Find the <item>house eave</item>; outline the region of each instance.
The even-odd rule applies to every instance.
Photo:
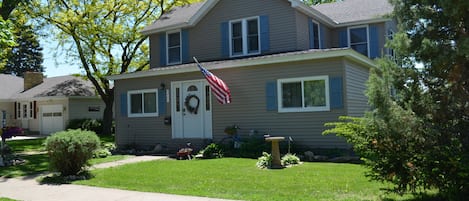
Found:
[[[388,18],[378,18],[349,22],[338,22],[323,14],[319,11],[309,6],[298,0],[288,0],[293,8],[304,14],[317,20],[330,27],[337,28],[349,26],[353,26],[363,24],[368,24],[384,22],[391,20]],[[164,27],[148,29],[143,29],[140,33],[144,35],[148,35],[170,31],[172,30],[188,28],[196,26],[199,21],[220,1],[218,0],[207,0],[207,2],[187,21],[171,25]]]
[[[144,35],[149,35],[173,30],[187,28],[195,26],[210,10],[220,1],[218,0],[207,0],[201,8],[197,11],[195,15],[192,16],[188,21],[172,25],[169,26],[156,29],[143,29],[143,30],[139,32]]]
[[[153,34],[164,32],[172,30],[186,28],[190,26],[187,22],[183,22],[185,23],[181,23],[169,26],[163,28],[155,29],[147,29],[149,30],[144,29],[141,31],[139,32],[143,35],[148,35],[146,36]]]
[[[335,27],[337,28],[353,26],[368,24],[381,23],[386,22],[391,20],[393,19],[387,18],[374,18],[376,19],[371,19],[356,21],[341,23],[336,25]]]
[[[275,64],[292,62],[312,60],[334,58],[345,58],[356,62],[369,68],[373,68],[377,66],[372,60],[351,49],[340,49],[338,50],[334,50],[318,52],[310,52],[302,54],[296,54],[273,57],[265,57],[234,60],[229,60],[225,62],[217,63],[209,63],[209,65],[205,65],[202,63],[208,70],[213,70],[234,68],[263,65]],[[169,67],[159,68],[131,73],[108,76],[106,78],[110,80],[119,80],[149,77],[166,75],[195,72],[200,71],[195,64],[184,64],[184,67]],[[189,67],[193,65],[193,68]]]
[[[291,3],[291,7],[296,9],[306,15],[310,17],[313,17],[323,23],[331,27],[333,27],[340,23],[333,20],[320,12],[313,8],[308,6],[302,2],[298,0],[287,0]]]

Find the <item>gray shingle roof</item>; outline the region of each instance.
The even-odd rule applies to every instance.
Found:
[[[173,8],[171,11],[166,13],[153,23],[142,30],[142,32],[146,32],[146,31],[158,29],[175,25],[183,23],[188,23],[191,18],[195,15],[204,4],[206,1],[202,2],[201,2],[182,6]]]
[[[21,77],[17,77],[12,75],[2,74],[0,74],[0,100],[3,99],[9,99],[16,94],[22,91],[23,91],[23,80]]]
[[[65,97],[76,96],[96,96],[95,90],[93,85],[90,81],[86,81],[80,78],[72,76],[57,76],[59,77],[45,78],[42,83],[26,91],[18,93],[12,97],[18,99],[22,99],[42,97],[65,96]]]
[[[392,12],[393,8],[391,4],[389,4],[388,0],[342,0],[344,1],[333,3],[329,3],[312,6],[313,9],[315,9],[340,24],[345,23],[362,21],[382,18],[384,14],[389,14]]]
[[[310,7],[314,8],[307,12],[319,12],[338,24],[363,21],[366,20],[380,19],[385,14],[391,13],[393,8],[388,2],[388,0],[344,0],[340,2],[323,4]],[[201,9],[206,3],[213,4],[215,1],[204,1],[201,2],[174,8],[150,25],[146,26],[141,32],[145,34],[149,34],[161,31],[173,27],[180,28],[192,25],[189,22],[204,9]]]

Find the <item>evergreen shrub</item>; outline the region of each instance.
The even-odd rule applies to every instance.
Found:
[[[50,159],[50,163],[51,169],[60,172],[61,176],[78,175],[88,164],[88,160],[92,158],[95,150],[99,149],[100,145],[100,141],[98,137],[95,132],[91,131],[84,131],[79,129],[77,130],[70,130],[58,132],[53,135],[48,137],[45,142],[45,147],[48,153]]]

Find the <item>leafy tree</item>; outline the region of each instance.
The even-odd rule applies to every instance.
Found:
[[[302,0],[305,4],[310,5],[315,5],[319,4],[328,3],[340,1],[342,0]]]
[[[9,19],[10,14],[16,9],[19,4],[23,2],[27,2],[27,0],[0,0],[0,17],[5,20]]]
[[[8,50],[11,47],[15,45],[14,38],[14,36],[11,30],[12,25],[10,21],[4,21],[4,20],[0,18],[0,49],[3,51],[0,51],[0,70],[2,70],[6,61],[6,52],[8,52],[4,50]]]
[[[145,26],[150,24],[166,11],[177,5],[181,5],[190,2],[189,0],[144,0],[140,1],[124,0],[91,1],[83,0],[71,1],[49,0],[37,0],[29,5],[35,16],[54,26],[57,30],[56,35],[60,45],[67,48],[68,57],[73,61],[78,61],[80,67],[84,69],[87,77],[94,85],[105,105],[103,120],[103,134],[110,134],[111,130],[113,113],[114,91],[112,84],[107,80],[105,76],[143,70],[149,67],[148,53],[149,49],[145,37],[138,32]]]
[[[28,25],[24,16],[18,13],[17,13],[13,19],[14,25],[14,33],[16,36],[16,45],[9,50],[7,54],[7,61],[4,69],[0,71],[3,71],[3,73],[14,74],[17,76],[23,76],[25,72],[29,71],[34,72],[44,72],[44,69],[42,65],[43,60],[42,53],[42,48],[39,43],[37,36],[33,29],[32,25]]]
[[[324,133],[336,133],[354,144],[354,149],[364,157],[366,165],[370,167],[370,175],[373,179],[395,183],[397,192],[414,191],[421,189],[436,188],[447,200],[461,200],[469,196],[469,35],[469,23],[467,15],[469,8],[469,2],[464,0],[446,1],[414,0],[390,0],[394,7],[394,15],[399,25],[399,31],[388,44],[397,52],[399,66],[386,60],[379,62],[379,71],[371,72],[367,93],[372,110],[362,118],[328,124],[336,127]],[[415,67],[417,62],[424,67]]]
[[[402,56],[403,68],[397,71],[395,86],[400,93],[401,98],[396,101],[400,106],[406,106],[425,123],[427,129],[423,137],[435,145],[431,148],[426,150],[424,163],[422,168],[427,183],[436,186],[449,196],[455,196],[463,194],[469,195],[469,18],[467,14],[469,10],[469,2],[464,0],[444,1],[416,0],[392,0],[391,3],[395,6],[394,14],[400,25],[400,30],[391,45]],[[414,60],[423,64],[423,68],[415,68]]]

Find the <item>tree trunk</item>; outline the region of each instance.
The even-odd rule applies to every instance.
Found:
[[[108,95],[108,96],[105,101],[104,99],[105,104],[105,108],[103,114],[103,121],[102,130],[103,128],[102,134],[105,135],[111,135],[113,131],[112,132],[113,118],[113,106],[114,98],[113,93],[112,93]]]

